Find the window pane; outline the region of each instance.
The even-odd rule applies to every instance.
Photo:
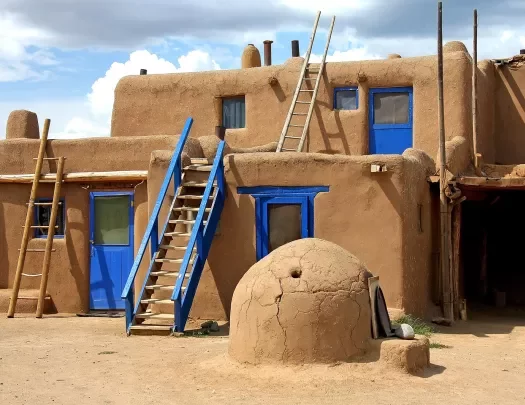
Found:
[[[268,204],[269,230],[269,252],[270,252],[285,244],[295,240],[301,239],[301,204]]]
[[[409,122],[409,93],[403,92],[405,93],[378,93],[374,94],[374,124],[403,124]]]
[[[339,110],[357,110],[357,90],[336,90],[335,95],[336,98],[335,103],[335,108]]]
[[[94,232],[95,244],[129,245],[129,196],[115,196],[113,197],[95,197],[95,202],[94,209],[95,213],[94,224]]]
[[[41,226],[49,226],[51,214],[52,206],[35,206],[36,216],[36,225]],[[63,236],[65,232],[65,222],[64,207],[64,203],[62,200],[62,204],[58,205],[56,222],[55,225],[59,227],[55,229],[55,236]],[[48,228],[35,228],[35,237],[43,237],[47,236],[48,232]],[[40,200],[37,202],[53,202],[50,200]]]
[[[223,99],[223,126],[226,128],[245,128],[245,97],[243,96],[241,97],[229,98]]]

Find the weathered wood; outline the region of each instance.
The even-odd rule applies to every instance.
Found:
[[[472,73],[472,118],[473,140],[473,145],[474,161],[476,162],[477,152],[478,154],[477,143],[478,136],[477,115],[477,104],[478,100],[477,91],[477,40],[478,20],[477,11],[475,8],[474,12],[473,29],[473,50]],[[477,164],[475,169],[480,169]]]
[[[445,124],[444,121],[444,95],[443,72],[443,47],[442,14],[442,2],[438,2],[438,39],[437,43],[438,53],[438,112],[439,134],[440,168],[440,217],[441,239],[441,269],[443,292],[442,290],[443,300],[442,305],[444,318],[452,322],[454,318],[451,291],[449,247],[450,233],[450,213],[448,201],[445,191],[448,184],[446,176]]]
[[[46,294],[51,256],[55,231],[55,227],[58,210],[64,167],[65,157],[60,157],[58,161],[56,179],[51,209],[51,213],[49,223],[49,229],[46,242],[44,258],[42,268],[42,276],[37,306],[36,317],[41,318],[43,314],[44,306],[44,299]]]
[[[84,172],[68,173],[63,175],[63,182],[94,182],[117,181],[138,181],[147,180],[147,170],[136,170],[132,171],[119,171],[97,172]],[[32,183],[35,175],[29,174],[16,174],[14,175],[0,175],[0,183]],[[49,174],[44,174],[39,177],[40,182],[56,182],[56,174],[51,173]]]
[[[452,213],[451,259],[453,294],[453,301],[455,317],[461,319],[461,305],[463,294],[461,290],[460,282],[461,262],[460,264],[461,234],[461,214],[462,208],[461,204],[454,206]]]
[[[32,181],[32,185],[26,217],[25,224],[17,266],[13,286],[11,298],[8,310],[8,317],[11,318],[14,316],[21,280],[29,238],[31,230],[31,224],[33,220],[34,204],[40,179],[44,156],[49,132],[50,120],[46,118],[44,124],[35,171]]]

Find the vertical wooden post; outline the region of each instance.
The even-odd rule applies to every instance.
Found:
[[[477,155],[478,151],[477,146],[478,131],[477,120],[477,38],[478,22],[477,9],[474,10],[473,31],[473,50],[472,73],[472,118],[473,140],[473,161],[476,165],[477,161]]]
[[[61,190],[63,175],[65,157],[60,157],[58,161],[57,171],[50,218],[48,232],[45,249],[44,259],[42,267],[42,277],[41,281],[36,314],[37,319],[43,316],[45,298],[47,287],[53,241],[55,233],[55,227],[57,216]]]
[[[447,186],[446,165],[445,136],[444,107],[443,61],[443,43],[442,20],[442,2],[438,2],[438,7],[438,108],[439,130],[440,168],[440,217],[441,239],[441,266],[443,306],[443,316],[451,322],[454,320],[452,302],[450,276],[450,252],[449,248],[450,232],[450,217],[449,206],[445,190]]]
[[[32,230],[31,225],[33,220],[34,204],[42,169],[44,155],[46,147],[50,124],[50,120],[46,118],[44,125],[38,156],[36,164],[35,173],[30,195],[25,224],[18,261],[13,286],[12,293],[7,316],[11,319],[14,315],[18,297],[27,248],[31,230]]]

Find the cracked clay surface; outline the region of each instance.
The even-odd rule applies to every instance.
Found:
[[[229,354],[239,362],[254,364],[278,362],[295,364],[320,362],[347,361],[366,352],[371,338],[370,325],[370,310],[367,280],[371,275],[360,261],[346,250],[331,242],[313,238],[308,238],[292,242],[277,249],[249,269],[236,287],[232,300]]]

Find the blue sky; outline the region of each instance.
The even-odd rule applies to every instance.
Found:
[[[41,121],[48,116],[52,121],[52,136],[62,138],[108,135],[114,86],[124,74],[137,74],[141,67],[157,73],[239,68],[241,51],[247,43],[253,43],[263,52],[262,40],[273,39],[273,64],[281,63],[290,56],[290,40],[299,39],[301,46],[301,54],[305,52],[316,11],[321,8],[323,15],[313,53],[317,55],[322,53],[331,14],[338,15],[328,60],[353,60],[383,58],[389,53],[399,53],[404,57],[435,54],[436,2],[432,0],[326,0],[321,2],[310,0],[267,0],[252,4],[241,0],[230,0],[227,7],[215,0],[192,1],[188,0],[0,0],[0,121],[4,129],[9,111],[22,108],[36,111]],[[444,1],[445,19],[445,40],[463,40],[470,49],[471,38],[472,10],[478,7],[480,16],[479,44],[481,58],[511,57],[525,47],[525,32],[522,21],[525,10],[525,2],[516,0],[491,1],[487,0]]]

